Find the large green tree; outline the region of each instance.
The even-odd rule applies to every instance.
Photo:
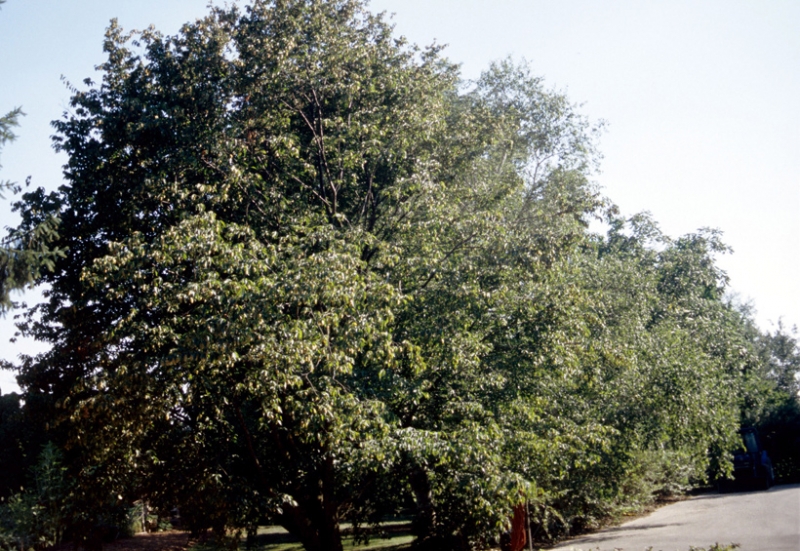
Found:
[[[415,347],[391,337],[392,307],[404,298],[386,273],[398,252],[390,240],[415,208],[412,198],[442,189],[435,175],[456,161],[443,156],[456,80],[454,69],[433,50],[418,51],[394,40],[388,26],[354,1],[339,2],[256,2],[244,11],[220,9],[171,38],[143,32],[138,51],[116,25],[108,30],[103,83],[74,97],[75,115],[57,124],[59,147],[68,153],[67,184],[50,196],[28,194],[23,229],[36,225],[42,212],[61,214],[66,257],[43,280],[51,285],[50,300],[39,309],[43,321],[30,321],[29,332],[54,344],[51,351],[23,365],[21,380],[30,393],[51,396],[51,407],[72,413],[72,444],[85,462],[86,502],[125,484],[137,467],[149,472],[169,461],[154,450],[182,448],[200,460],[186,485],[212,488],[207,495],[225,498],[228,487],[244,487],[311,550],[340,548],[338,524],[343,514],[357,515],[374,480],[386,472],[391,418],[383,404],[362,391],[365,379],[379,377]],[[218,502],[218,522],[235,526],[241,511]],[[181,427],[164,433],[169,443],[154,437],[165,422]]]
[[[540,82],[508,62],[492,68],[472,92],[460,92],[456,70],[433,49],[419,51],[392,37],[390,27],[355,1],[257,2],[244,10],[217,10],[172,38],[145,31],[135,44],[114,24],[107,33],[103,82],[73,97],[74,115],[57,123],[57,146],[68,154],[67,183],[55,194],[27,193],[22,231],[54,212],[62,217],[63,236],[56,243],[69,252],[41,281],[50,283],[49,301],[34,310],[25,330],[53,344],[52,350],[23,364],[21,380],[30,394],[50,397],[50,407],[69,414],[73,447],[85,462],[87,501],[126,486],[133,472],[170,474],[171,448],[199,458],[185,485],[209,487],[208,495],[233,502],[229,488],[244,488],[311,549],[338,547],[338,520],[367,518],[383,505],[373,498],[390,473],[408,476],[419,511],[420,537],[478,539],[500,524],[523,484],[504,469],[491,402],[503,377],[487,377],[488,336],[499,321],[492,304],[513,303],[517,276],[556,263],[597,205],[585,175],[593,153],[587,125],[562,96],[544,90]],[[221,505],[215,522],[236,524],[246,512]]]
[[[645,216],[622,220],[592,185],[597,127],[590,124],[562,94],[547,89],[523,64],[495,63],[476,81],[466,84],[437,48],[420,49],[392,36],[392,28],[357,0],[255,0],[245,8],[221,7],[169,37],[152,30],[128,35],[114,22],[107,30],[102,80],[74,93],[71,113],[56,123],[56,147],[67,154],[66,183],[51,195],[38,190],[23,195],[16,235],[26,235],[57,217],[61,230],[43,241],[66,254],[35,279],[49,286],[45,302],[29,310],[21,330],[52,345],[49,351],[21,362],[20,379],[31,416],[56,421],[75,482],[74,508],[91,522],[94,507],[141,498],[165,508],[179,503],[192,528],[243,528],[267,517],[285,526],[309,549],[341,549],[340,522],[369,523],[398,508],[411,509],[418,546],[433,549],[481,547],[506,526],[513,505],[529,501],[535,522],[553,534],[589,524],[631,502],[701,479],[735,435],[743,379],[758,362],[740,322],[723,300],[726,280],[713,261],[723,247],[713,231],[669,241]],[[593,218],[605,218],[609,235],[594,235],[586,229]]]

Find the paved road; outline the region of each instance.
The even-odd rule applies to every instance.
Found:
[[[689,551],[690,546],[706,548],[716,542],[723,544],[737,543],[741,545],[739,551],[800,551],[800,484],[774,487],[768,491],[702,495],[661,508],[649,515],[619,526],[588,536],[569,541],[554,549],[560,550],[581,549],[585,551],[598,549],[605,550],[643,551],[652,546],[653,551]]]

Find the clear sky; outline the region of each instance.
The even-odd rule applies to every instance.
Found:
[[[609,126],[599,146],[605,157],[596,181],[626,215],[649,210],[664,232],[675,237],[703,227],[720,228],[734,253],[719,260],[731,279],[731,289],[755,307],[760,327],[770,330],[781,316],[787,326],[800,325],[800,62],[800,1],[784,0],[372,0],[372,10],[393,13],[397,32],[420,44],[447,43],[446,56],[461,64],[464,78],[474,78],[492,61],[509,56],[527,60],[551,87],[565,92],[591,119],[605,119]],[[69,93],[60,75],[76,85],[94,74],[93,67],[102,61],[103,30],[114,16],[126,30],[153,24],[165,33],[174,34],[182,23],[205,14],[207,0],[9,0],[0,9],[0,113],[20,105],[26,113],[16,141],[2,150],[0,180],[32,181],[53,190],[60,184],[62,159],[50,149],[51,122],[67,108]],[[13,332],[12,318],[0,320],[0,358],[11,359],[37,349],[33,342],[7,343]],[[14,390],[13,373],[0,371],[0,390]],[[0,207],[2,227],[16,223],[5,202]],[[36,301],[36,293],[29,293],[24,300]]]

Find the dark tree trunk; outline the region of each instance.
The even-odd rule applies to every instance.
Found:
[[[342,551],[341,531],[339,525],[339,504],[336,499],[334,491],[334,468],[332,459],[326,459],[319,470],[319,476],[316,480],[310,481],[306,489],[308,493],[303,496],[294,496],[298,504],[294,506],[284,506],[280,520],[284,528],[299,539],[307,551]],[[312,487],[316,487],[318,492],[312,493]]]
[[[341,534],[339,524],[339,504],[335,497],[334,467],[332,458],[328,457],[322,460],[322,464],[316,471],[317,477],[311,476],[302,483],[292,484],[293,490],[287,491],[295,500],[297,505],[286,504],[282,506],[282,514],[278,517],[280,525],[299,540],[307,551],[342,551]],[[247,446],[259,479],[267,493],[275,492],[265,474],[255,450],[252,437],[247,427],[241,410],[238,406],[236,412],[246,438]],[[289,450],[293,449],[290,442],[285,442],[279,431],[274,428],[270,433],[276,448],[287,466],[296,462]]]
[[[411,488],[413,492],[416,505],[416,510],[412,524],[412,532],[416,539],[415,547],[426,548],[430,547],[428,543],[432,543],[435,538],[436,532],[436,519],[435,510],[432,499],[432,492],[427,473],[421,468],[413,467],[409,479]]]
[[[281,525],[294,536],[298,538],[306,551],[342,551],[341,535],[338,522],[335,518],[324,518],[321,507],[312,506],[313,509],[317,509],[317,514],[308,514],[303,506],[284,506],[280,521]]]

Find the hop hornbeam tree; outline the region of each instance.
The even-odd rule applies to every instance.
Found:
[[[395,37],[383,16],[371,14],[360,0],[255,0],[245,7],[217,8],[170,37],[153,30],[127,34],[113,21],[106,34],[102,81],[74,90],[69,113],[56,123],[56,148],[68,155],[64,184],[54,193],[28,192],[17,205],[23,219],[12,235],[24,236],[58,218],[60,230],[43,241],[64,255],[31,277],[49,287],[44,302],[28,310],[21,331],[51,345],[50,351],[22,360],[19,377],[29,415],[52,420],[75,484],[70,499],[83,520],[99,517],[98,507],[140,498],[166,510],[178,504],[192,529],[245,529],[266,519],[283,525],[310,550],[341,550],[340,523],[370,524],[399,511],[411,512],[419,549],[484,548],[507,525],[512,507],[527,500],[535,523],[552,536],[705,478],[708,469],[725,470],[725,453],[735,437],[745,378],[758,362],[743,320],[722,301],[726,280],[713,261],[724,248],[713,231],[669,240],[644,216],[622,219],[591,183],[601,125],[590,123],[563,94],[547,89],[523,64],[496,62],[475,82],[465,83],[438,47],[420,49]],[[605,218],[610,231],[602,237],[587,230],[592,218]]]

